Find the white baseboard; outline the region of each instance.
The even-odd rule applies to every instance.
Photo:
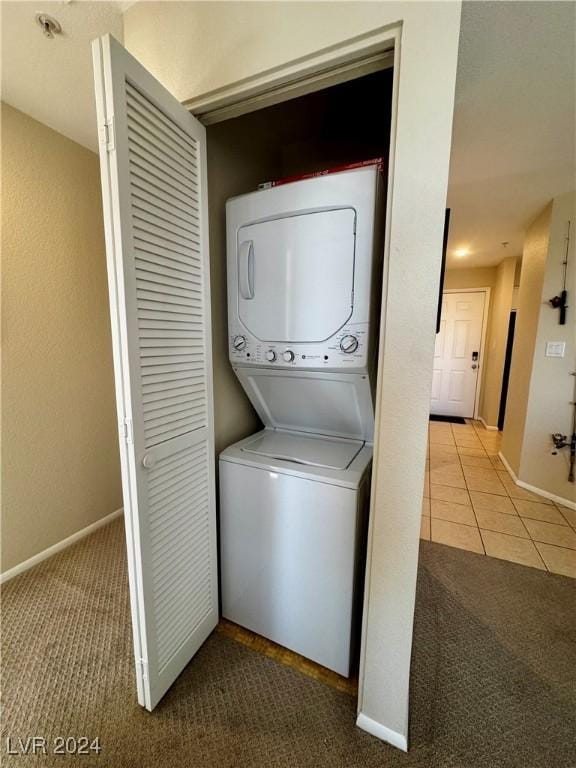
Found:
[[[501,451],[497,454],[511,477],[516,484],[518,484],[518,479],[507,460]]]
[[[398,733],[375,721],[360,712],[357,718],[356,724],[359,728],[405,752],[408,751],[407,739],[405,735]]]
[[[499,452],[499,457],[516,485],[524,489],[548,499],[556,503],[571,509],[576,510],[576,502],[569,500],[537,487],[518,479],[502,452]]]
[[[496,426],[492,426],[487,424],[483,418],[484,417],[479,416],[478,419],[483,425],[486,430],[494,431],[498,431],[498,427]]]
[[[65,549],[120,516],[124,512],[122,507],[77,532],[8,570],[0,575],[0,584],[5,582],[18,575],[28,570],[49,557]]]

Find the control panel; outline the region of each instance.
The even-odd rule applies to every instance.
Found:
[[[329,369],[364,370],[368,364],[368,322],[358,324],[348,324],[344,327],[328,341],[319,343],[277,342],[264,342],[256,339],[244,330],[229,337],[230,360],[233,365],[256,365],[274,368],[321,369]]]

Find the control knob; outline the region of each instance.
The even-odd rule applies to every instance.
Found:
[[[340,348],[343,353],[347,354],[351,354],[355,352],[358,348],[359,344],[358,340],[355,336],[351,335],[346,335],[341,338],[340,344]]]
[[[291,362],[293,361],[295,356],[292,350],[287,350],[285,351],[284,351],[282,356],[284,361],[287,362]]]
[[[246,346],[246,340],[244,336],[240,335],[237,336],[233,338],[233,345],[234,349],[238,351],[242,351]]]
[[[272,362],[276,361],[276,355],[275,351],[270,349],[266,352],[265,356],[267,361]]]

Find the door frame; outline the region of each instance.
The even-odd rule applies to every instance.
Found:
[[[394,24],[348,40],[291,62],[281,67],[267,70],[252,77],[183,102],[184,106],[206,125],[226,120],[344,82],[384,68],[393,67],[393,78],[388,172],[384,236],[384,268],[382,278],[381,316],[378,344],[380,355],[376,384],[376,404],[380,387],[385,336],[385,311],[388,291],[387,267],[390,259],[391,203],[393,193],[399,89],[400,47],[402,32],[402,24]],[[405,751],[409,748],[406,735],[388,728],[363,714],[363,700],[366,670],[366,641],[370,611],[371,593],[370,576],[374,534],[373,528],[376,476],[373,471],[366,563],[366,574],[362,607],[362,626],[360,644],[360,661],[357,712],[357,726]],[[375,410],[374,461],[376,463],[380,429]],[[446,208],[442,207],[442,225]],[[408,698],[408,690],[400,696]]]
[[[392,9],[389,24],[325,48],[184,102],[185,106],[207,123],[211,118],[207,114],[232,106],[231,117],[345,80],[328,81],[330,71],[380,52],[393,51],[393,84],[384,255],[375,414],[376,425],[362,623],[357,726],[407,752],[408,743],[409,680],[417,574],[422,484],[424,477],[429,401],[426,393],[431,385],[437,300],[429,301],[430,287],[438,284],[448,180],[451,130],[454,101],[460,4],[453,4],[454,11],[444,12],[442,26],[431,19],[434,30],[446,39],[433,87],[420,85],[439,43],[436,37],[418,24],[411,14]],[[415,163],[432,155],[434,159],[431,182],[419,207],[422,227],[405,227],[407,210],[414,212],[412,189]],[[422,299],[423,330],[411,344],[398,344],[398,334],[413,318],[411,305],[404,298],[409,292]],[[433,113],[432,129],[398,132],[397,125],[412,125],[417,115]],[[397,372],[409,370],[414,353],[422,356],[422,375],[408,380]],[[430,256],[414,278],[404,260],[418,260],[424,249]],[[392,414],[385,407],[386,402],[401,402],[401,407]],[[378,639],[393,624],[385,649]],[[420,55],[426,66],[416,63],[416,45]],[[391,440],[381,442],[380,435],[386,433]],[[402,451],[396,449],[396,439],[402,443]]]
[[[458,288],[444,289],[442,293],[484,293],[483,317],[482,321],[481,340],[479,356],[480,375],[477,380],[475,396],[473,417],[476,421],[479,417],[479,407],[481,395],[484,386],[485,352],[486,339],[490,307],[491,287],[480,287],[476,288]]]
[[[395,66],[401,30],[397,26],[381,28],[318,51],[275,68],[269,69],[255,75],[184,101],[183,105],[206,126],[236,117],[375,72]]]

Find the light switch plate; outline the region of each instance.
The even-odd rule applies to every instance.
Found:
[[[546,353],[545,353],[547,357],[556,357],[563,358],[565,353],[565,349],[566,343],[563,341],[550,341],[546,343]]]

